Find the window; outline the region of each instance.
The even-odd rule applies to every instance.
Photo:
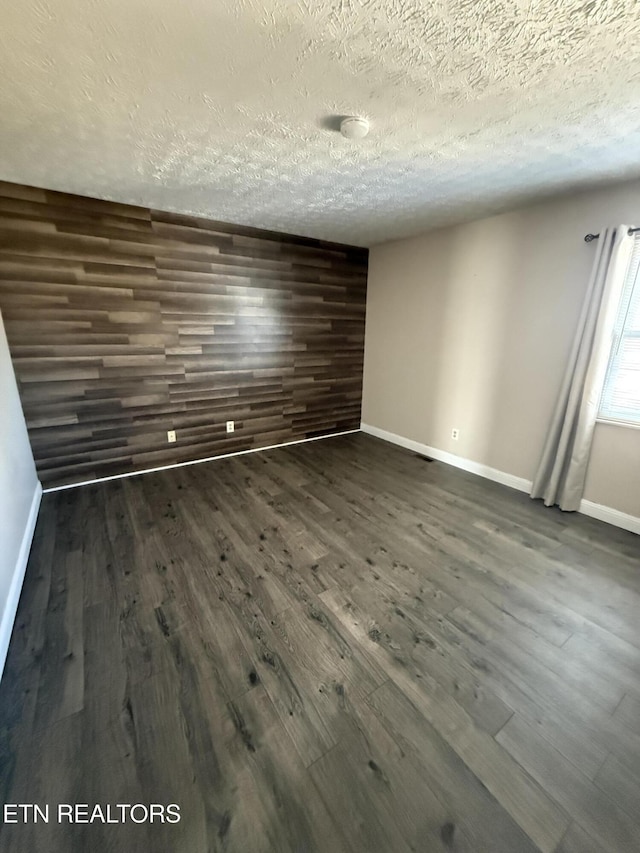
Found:
[[[615,325],[612,348],[600,404],[599,419],[640,425],[640,238],[636,237],[631,260],[626,276]]]

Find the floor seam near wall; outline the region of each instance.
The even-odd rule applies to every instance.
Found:
[[[467,458],[418,442],[369,424],[361,422],[361,430],[365,433],[461,469],[523,492],[530,493],[532,486],[532,481],[499,470]],[[580,513],[640,535],[640,518],[608,506],[583,499],[580,505]]]

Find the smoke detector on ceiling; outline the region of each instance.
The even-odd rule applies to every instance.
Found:
[[[340,131],[343,136],[348,139],[360,139],[365,137],[369,131],[369,122],[366,118],[355,116],[352,116],[346,117],[340,122]]]

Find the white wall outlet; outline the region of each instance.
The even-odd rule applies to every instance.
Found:
[[[226,432],[229,433],[233,433],[235,428],[234,422],[235,421],[231,420],[226,422]]]
[[[176,432],[175,430],[171,430],[167,432],[167,439],[168,443],[172,443],[176,442]]]
[[[453,427],[451,435],[452,439],[457,441],[459,438],[459,429]]]

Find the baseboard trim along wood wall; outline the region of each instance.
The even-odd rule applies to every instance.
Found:
[[[9,591],[0,622],[0,679],[3,672],[19,601],[38,515],[43,489],[39,481],[35,489],[21,544],[13,574]]]
[[[0,305],[39,479],[47,488],[360,428],[368,249],[0,182]]]
[[[426,456],[526,493],[531,493],[532,481],[499,470],[434,447],[429,446],[416,441],[365,423],[361,423],[361,431],[404,448]],[[582,500],[578,512],[640,535],[640,518],[631,515],[609,507],[586,500]]]
[[[303,439],[262,447],[252,448],[204,458],[147,469],[134,471],[122,474],[113,475],[96,479],[47,488],[43,490],[45,494],[113,480],[126,478],[153,473],[165,470],[199,464],[244,455],[296,445],[359,432],[361,429],[354,429]]]

